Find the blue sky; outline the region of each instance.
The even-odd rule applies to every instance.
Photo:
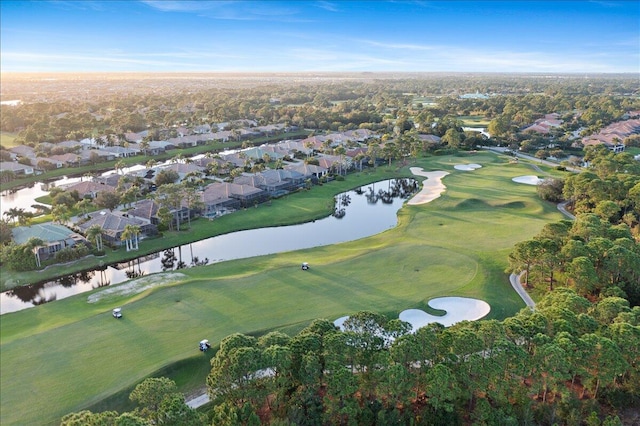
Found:
[[[0,68],[2,72],[130,72],[302,72],[307,71],[330,72],[392,71],[409,72],[542,72],[547,73],[580,72],[640,72],[640,1],[628,1],[381,1],[180,1],[158,0],[99,1],[61,0],[18,1],[2,0],[0,4]]]

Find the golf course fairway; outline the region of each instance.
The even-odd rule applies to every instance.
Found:
[[[406,309],[428,310],[429,299],[450,296],[469,297],[486,301],[492,308],[487,318],[504,319],[526,306],[512,289],[505,272],[508,254],[515,243],[535,236],[545,224],[562,218],[555,205],[540,201],[533,186],[514,183],[511,178],[532,173],[527,163],[509,164],[507,159],[488,152],[465,156],[444,156],[419,159],[396,171],[399,176],[410,176],[409,167],[420,167],[427,171],[441,170],[450,173],[441,180],[447,189],[440,197],[426,204],[406,205],[398,212],[398,226],[375,236],[347,243],[220,263],[172,272],[173,277],[146,291],[106,295],[89,304],[88,296],[105,290],[100,289],[19,312],[3,315],[0,324],[0,350],[1,356],[0,421],[2,425],[57,424],[63,415],[91,407],[180,361],[200,357],[205,364],[215,353],[199,353],[198,342],[206,338],[215,346],[224,337],[233,333],[257,334],[276,329],[294,333],[316,318],[332,319],[366,309],[394,317]],[[466,163],[483,165],[472,171],[458,171],[453,166]],[[113,307],[122,307],[123,319],[115,320],[110,313]],[[188,379],[204,387],[205,376]],[[310,262],[309,271],[300,271],[301,262]],[[348,175],[345,182],[356,179]]]

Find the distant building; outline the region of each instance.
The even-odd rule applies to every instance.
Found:
[[[623,142],[625,138],[634,134],[640,134],[640,119],[632,119],[613,123],[600,130],[598,133],[584,137],[581,142],[583,146],[587,146],[604,145],[609,149],[616,153],[623,152],[625,148]]]

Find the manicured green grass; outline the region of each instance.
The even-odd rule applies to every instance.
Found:
[[[463,122],[463,126],[474,127],[485,127],[489,125],[490,120],[482,115],[471,115],[467,116],[460,116],[456,117]]]
[[[0,145],[6,149],[9,148],[19,145],[19,144],[15,142],[16,136],[16,134],[14,133],[0,131]]]
[[[214,353],[199,354],[196,342],[207,337],[215,346],[221,338],[235,332],[255,334],[275,329],[296,330],[316,318],[332,319],[364,309],[395,316],[406,308],[425,308],[430,299],[441,296],[464,296],[482,298],[492,306],[489,318],[503,319],[525,306],[510,287],[505,272],[507,255],[514,243],[534,236],[546,223],[562,218],[554,206],[537,200],[534,187],[511,182],[512,177],[531,173],[527,165],[513,164],[491,153],[467,157],[432,157],[418,162],[426,170],[446,170],[452,173],[444,178],[447,193],[429,204],[401,208],[398,226],[375,236],[348,243],[215,264],[181,271],[187,276],[183,281],[131,296],[112,297],[90,305],[85,294],[19,312],[3,315],[0,324],[1,375],[0,424],[55,424],[63,414],[89,407],[127,409],[126,393],[145,376],[166,374],[177,376],[184,391],[191,391],[196,383],[204,384],[208,360]],[[453,165],[463,163],[482,163],[483,168],[470,172],[455,171]],[[244,221],[255,215],[274,213],[269,207],[246,210]],[[118,320],[111,318],[110,309],[122,305],[125,318]],[[313,190],[306,194],[310,202],[329,203]],[[310,262],[311,270],[303,272],[298,268],[302,261]],[[316,189],[330,191],[330,184]],[[176,362],[185,368],[174,369]]]
[[[625,151],[635,156],[640,154],[640,148],[638,147],[628,147],[624,149],[626,150]]]

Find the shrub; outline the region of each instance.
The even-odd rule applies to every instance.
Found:
[[[89,254],[89,248],[84,245],[78,245],[73,247],[67,247],[59,251],[55,255],[55,260],[58,262],[68,262],[85,256]]]

